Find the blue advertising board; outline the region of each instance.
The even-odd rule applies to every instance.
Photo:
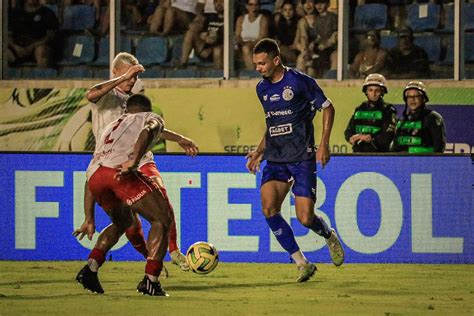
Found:
[[[327,167],[317,171],[318,189],[317,193],[316,212],[337,229],[346,251],[346,263],[474,263],[473,167],[470,156],[446,155],[442,156],[333,156]],[[255,176],[246,172],[244,156],[202,155],[195,158],[178,155],[160,155],[155,157],[174,207],[178,232],[178,243],[184,250],[195,241],[204,240],[213,243],[219,251],[221,260],[228,262],[288,262],[289,258],[269,230],[261,212],[259,194],[260,172]],[[78,241],[71,232],[83,222],[83,194],[86,168],[91,154],[57,153],[1,153],[0,158],[0,248],[0,260],[84,260],[97,239]],[[293,197],[289,197],[282,205],[282,215],[290,221],[300,246],[310,260],[317,262],[331,262],[323,239],[302,226],[295,217]],[[143,260],[123,237],[111,252],[113,260]],[[97,206],[96,215],[97,229],[101,230],[110,223],[104,212]],[[144,219],[145,233],[149,227]]]

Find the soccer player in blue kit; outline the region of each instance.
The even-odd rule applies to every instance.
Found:
[[[274,40],[266,38],[259,41],[253,49],[253,60],[257,71],[264,77],[256,86],[257,95],[264,109],[266,120],[266,132],[256,150],[247,155],[247,169],[254,174],[259,170],[261,160],[266,159],[267,163],[263,171],[260,192],[263,213],[269,226],[279,243],[291,256],[297,265],[299,272],[297,282],[304,282],[310,279],[317,269],[315,265],[307,260],[296,242],[293,230],[281,215],[281,206],[290,189],[294,192],[296,214],[300,223],[326,239],[332,261],[338,267],[344,262],[344,251],[334,229],[329,227],[325,221],[313,211],[316,198],[316,161],[324,167],[330,161],[329,142],[335,111],[331,102],[325,95],[314,79],[296,70],[286,67],[282,63],[278,45]],[[313,119],[317,110],[323,112],[323,128],[320,144],[315,151]]]

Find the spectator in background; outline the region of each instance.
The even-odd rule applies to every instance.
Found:
[[[153,15],[148,18],[149,31],[160,36],[166,36],[173,32],[176,33],[182,34],[186,32],[196,15],[197,0],[164,0],[160,2]]]
[[[39,67],[48,67],[52,65],[54,52],[53,47],[53,41],[59,26],[58,20],[53,11],[39,3],[39,0],[25,0],[23,7],[19,7],[12,9],[8,18],[9,26],[8,30],[12,33],[8,40],[7,61],[11,64],[29,59],[33,59]]]
[[[199,16],[195,19],[186,33],[183,44],[183,49],[180,62],[180,66],[184,66],[187,64],[190,54],[193,49],[197,56],[203,59],[207,59],[212,58],[215,69],[222,69],[223,65],[223,44],[224,12],[224,0],[214,0],[214,7],[217,13],[211,14],[204,14],[204,17]]]
[[[363,42],[361,51],[355,56],[354,60],[349,69],[349,74],[351,78],[364,78],[368,75],[372,73],[376,73],[381,71],[384,67],[387,53],[384,49],[380,47],[380,35],[378,31],[372,30],[366,33],[366,35]]]
[[[364,82],[362,90],[368,99],[358,106],[350,120],[344,134],[346,139],[352,146],[353,152],[388,152],[390,145],[393,140],[394,136],[397,118],[397,112],[393,105],[389,104],[384,101],[383,97],[388,91],[386,85],[386,81],[383,75],[374,73],[367,76]]]
[[[446,136],[444,120],[440,114],[428,108],[426,104],[429,100],[425,84],[420,81],[410,81],[406,86],[403,92],[403,99],[405,103],[405,108],[403,114],[398,123],[396,129],[395,138],[391,147],[391,151],[414,153],[443,153],[446,145]]]
[[[317,37],[317,31],[315,27],[315,17],[314,10],[315,12],[314,0],[300,0],[304,11],[304,15],[298,22],[298,26],[297,33],[295,41],[295,45],[300,53],[297,60],[296,68],[301,71],[310,75],[311,75],[310,70],[311,63],[310,62],[312,54],[310,52],[312,49],[312,45],[310,45]]]
[[[412,29],[408,27],[404,27],[398,31],[398,44],[388,51],[386,62],[386,74],[389,79],[394,79],[430,78],[429,60],[426,52],[420,47],[414,44],[414,41]]]
[[[141,0],[123,0],[120,2],[121,6],[120,11],[121,15],[120,20],[122,29],[138,31],[144,31],[148,28],[147,25],[148,18],[153,14],[157,6],[155,1]],[[101,20],[98,29],[98,36],[105,36],[109,33],[110,23],[110,1],[105,11],[101,16]]]
[[[281,13],[274,15],[275,32],[275,36],[274,38],[277,42],[279,44],[281,57],[283,58],[283,62],[288,63],[295,63],[298,55],[298,51],[294,45],[296,37],[297,28],[298,24],[298,18],[295,13],[295,6],[291,0],[285,0],[282,5],[281,9]]]
[[[314,0],[314,6],[316,13],[312,27],[305,27],[304,24],[300,24],[303,28],[299,28],[300,36],[304,36],[304,29],[308,35],[309,31],[311,36],[307,35],[308,43],[304,52],[299,57],[299,65],[303,67],[310,76],[317,77],[321,77],[327,70],[336,68],[337,58],[336,52],[337,42],[337,30],[338,24],[337,19],[337,15],[331,12],[328,12],[329,0]],[[307,22],[308,13],[305,17]]]
[[[235,38],[239,49],[238,49],[237,53],[241,52],[243,61],[246,69],[249,70],[253,70],[254,68],[252,57],[253,57],[253,48],[257,41],[268,36],[269,30],[269,18],[260,12],[260,4],[259,0],[247,0],[246,8],[248,13],[240,16],[237,18],[235,30]]]

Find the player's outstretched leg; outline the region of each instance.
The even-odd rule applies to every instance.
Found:
[[[329,238],[325,239],[328,246],[331,258],[334,264],[334,265],[339,266],[343,264],[344,260],[344,250],[337,235],[336,231],[332,228],[330,230],[330,234]]]
[[[174,210],[168,196],[165,188],[161,185],[160,191],[165,199],[169,207],[170,211],[170,216],[172,220],[170,227],[168,243],[168,247],[171,259],[172,264],[178,265],[182,271],[189,271],[190,269],[189,265],[185,257],[180,250],[177,244],[177,234],[176,223],[175,219]]]
[[[92,293],[96,293],[103,294],[104,292],[103,288],[102,287],[98,278],[98,273],[96,272],[91,271],[91,270],[87,264],[79,271],[79,272],[76,277],[77,282],[83,285],[84,289],[90,290]]]
[[[184,271],[189,271],[190,269],[185,256],[181,253],[179,249],[176,250],[170,253],[171,261],[173,264],[178,265],[181,270]]]
[[[297,268],[299,272],[299,275],[296,281],[300,283],[308,281],[315,273],[317,270],[316,265],[312,263],[306,263],[304,264],[299,264],[298,263]]]
[[[147,275],[145,275],[142,281],[141,280],[137,286],[137,290],[138,292],[144,294],[142,295],[159,296],[169,296],[161,287],[160,281],[152,282]]]

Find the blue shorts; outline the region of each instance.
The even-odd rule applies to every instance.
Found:
[[[273,180],[284,182],[288,182],[293,181],[292,191],[295,196],[309,197],[314,201],[316,201],[316,163],[313,157],[312,159],[304,161],[292,163],[287,163],[267,162],[262,174],[261,186],[267,182]]]

